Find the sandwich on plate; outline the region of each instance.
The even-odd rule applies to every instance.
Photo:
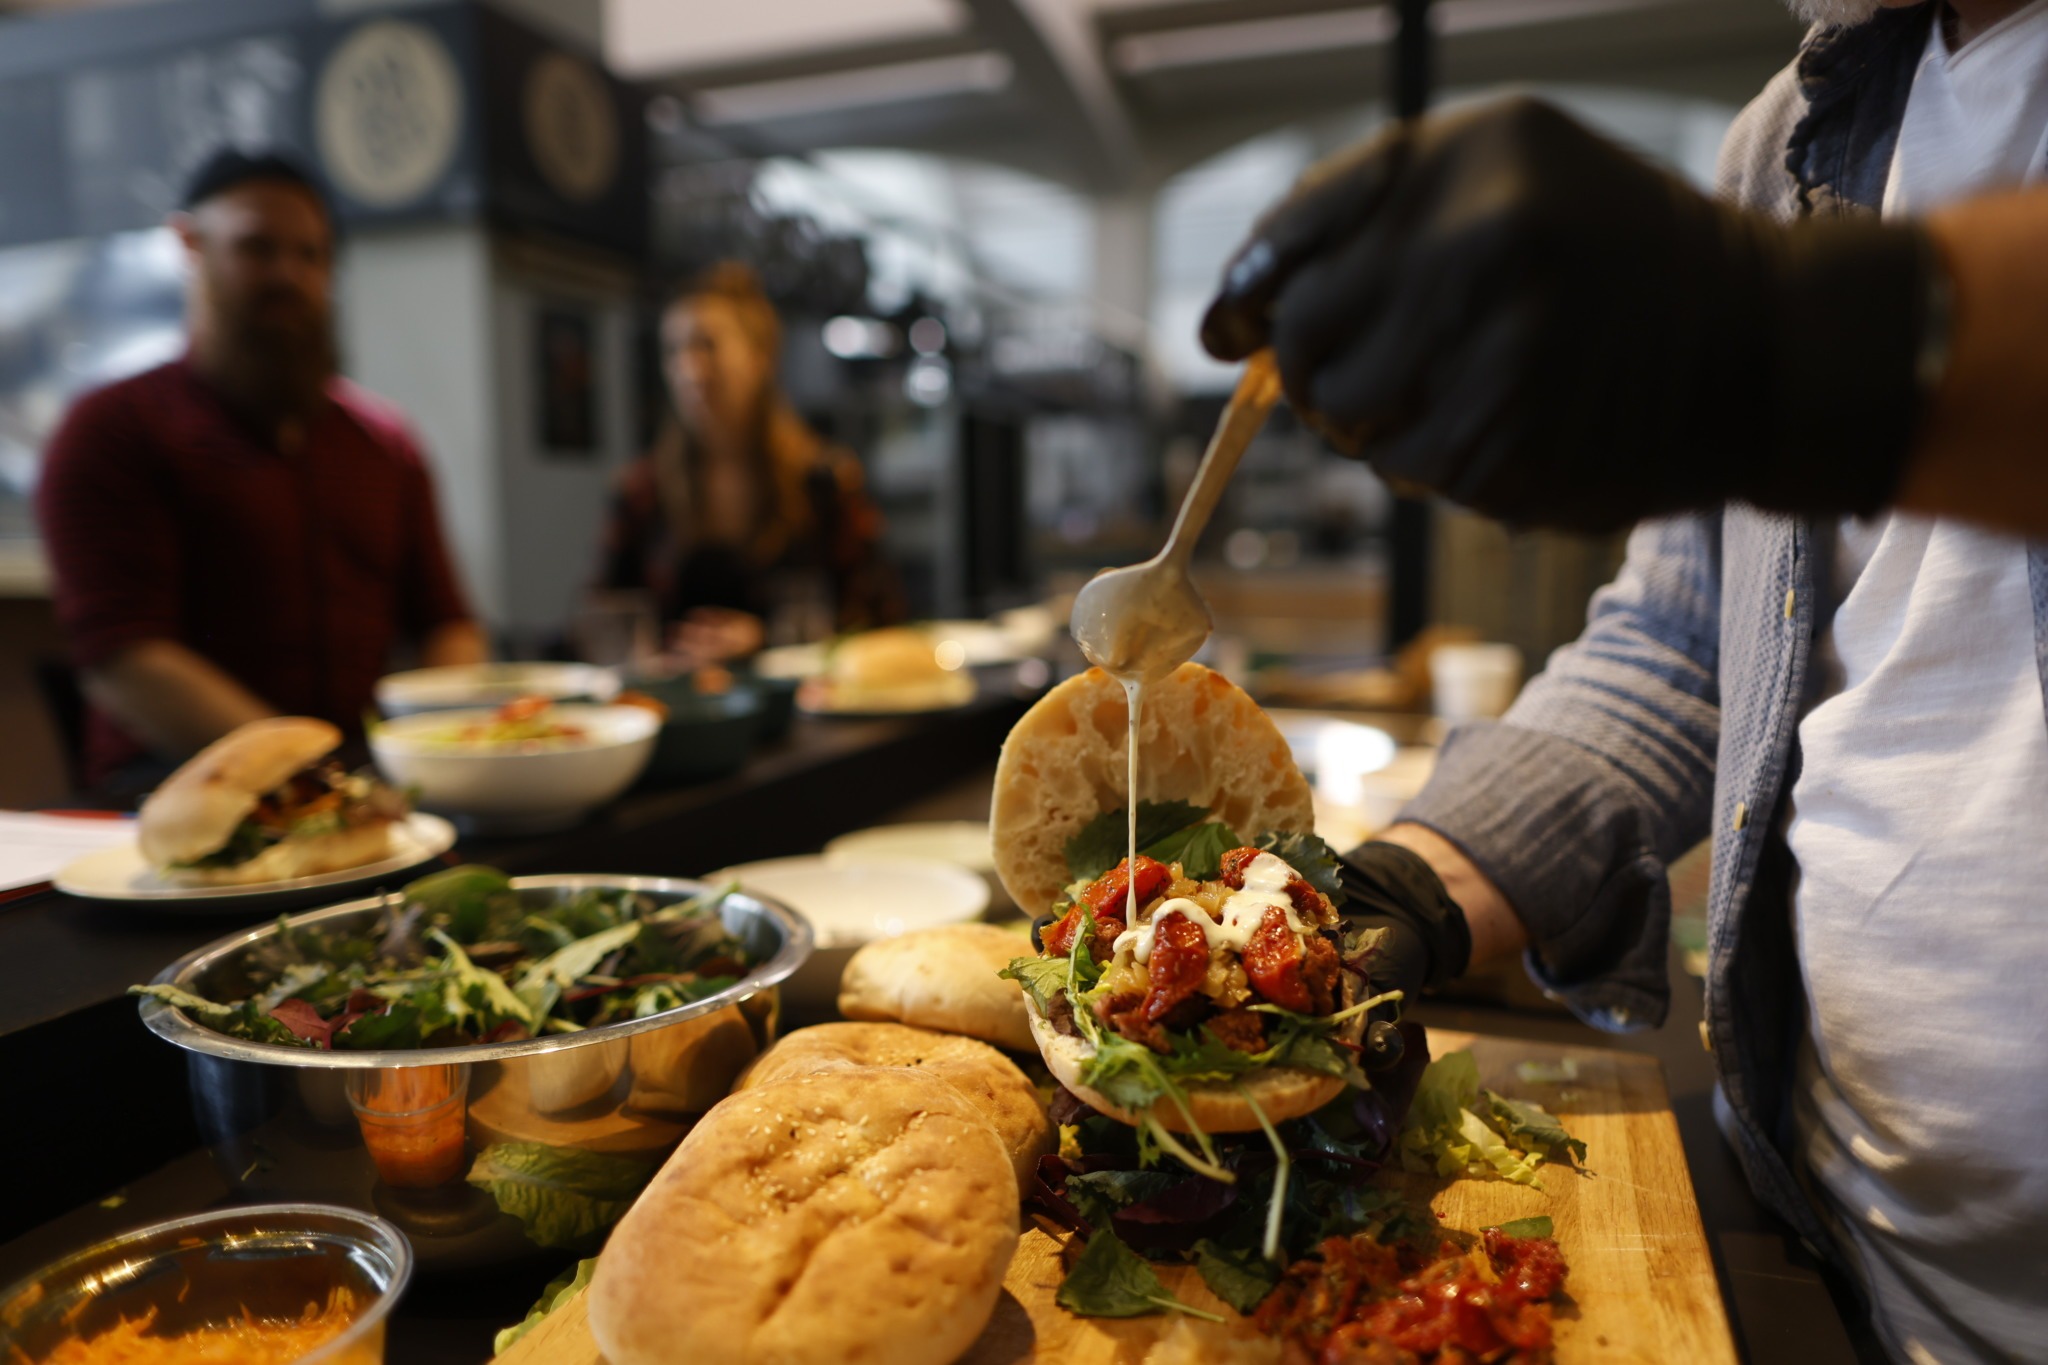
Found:
[[[177,770],[142,804],[137,831],[142,854],[166,880],[191,885],[243,885],[309,876],[377,863],[391,856],[390,830],[410,812],[407,798],[372,775],[350,772],[329,757],[342,741],[340,729],[325,721],[306,717],[278,717],[248,723],[214,742]]]

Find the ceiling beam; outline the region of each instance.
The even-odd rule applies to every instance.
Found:
[[[1058,0],[963,0],[974,20],[977,31],[1011,58],[1019,85],[1032,99],[1045,130],[1081,182],[1096,191],[1113,192],[1129,187],[1138,177],[1141,161],[1136,133],[1105,62],[1095,30],[1083,7]]]

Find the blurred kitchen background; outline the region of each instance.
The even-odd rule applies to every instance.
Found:
[[[341,299],[346,371],[408,412],[427,447],[466,584],[508,657],[558,651],[583,600],[611,475],[647,443],[662,408],[655,326],[666,288],[716,259],[752,262],[785,316],[784,381],[803,416],[863,459],[915,617],[963,619],[1061,598],[1096,568],[1152,554],[1234,376],[1198,350],[1195,323],[1231,247],[1306,165],[1426,98],[1439,105],[1511,87],[1536,90],[1703,185],[1733,114],[1795,50],[1800,31],[1775,0],[876,0],[206,0],[0,0],[0,734],[0,807],[47,806],[67,793],[62,663],[29,503],[43,441],[76,394],[172,357],[181,347],[181,261],[162,220],[189,171],[221,144],[292,147],[331,182],[345,231]],[[1420,673],[1396,653],[1422,631],[1513,645],[1530,671],[1581,626],[1587,598],[1619,561],[1618,543],[1506,531],[1441,507],[1398,505],[1367,469],[1335,455],[1282,410],[1254,448],[1203,548],[1202,583],[1220,619],[1212,659],[1274,702],[1379,709],[1425,706]]]

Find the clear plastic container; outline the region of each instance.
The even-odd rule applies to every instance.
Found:
[[[414,1259],[404,1235],[380,1218],[317,1203],[237,1207],[160,1223],[112,1238],[61,1259],[9,1288],[0,1297],[0,1359],[41,1363],[67,1341],[94,1338],[128,1320],[151,1318],[148,1335],[169,1337],[254,1319],[289,1322],[325,1306],[338,1288],[352,1297],[348,1326],[338,1335],[293,1358],[294,1365],[383,1365],[388,1316],[410,1279]]]

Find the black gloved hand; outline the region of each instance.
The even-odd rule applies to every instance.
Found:
[[[1739,500],[1786,511],[1870,513],[1889,501],[1899,482],[1920,402],[1923,336],[1937,330],[1942,276],[1931,245],[1918,229],[1843,218],[1788,227],[1714,201],[1526,96],[1406,123],[1312,169],[1240,247],[1202,324],[1203,345],[1228,361],[1271,343],[1291,402],[1309,423],[1398,485],[1419,485],[1511,523],[1608,530],[1651,515]]]
[[[1472,939],[1464,914],[1427,862],[1407,847],[1373,840],[1342,856],[1339,867],[1346,898],[1342,913],[1348,931],[1384,929],[1387,937],[1362,963],[1370,995],[1402,990],[1404,1005],[1414,1003],[1423,988],[1436,986],[1462,975],[1469,963]],[[1391,1008],[1375,1011],[1365,1039],[1365,1066],[1375,1071],[1398,1063],[1403,1052],[1392,1018],[1400,1011]]]

